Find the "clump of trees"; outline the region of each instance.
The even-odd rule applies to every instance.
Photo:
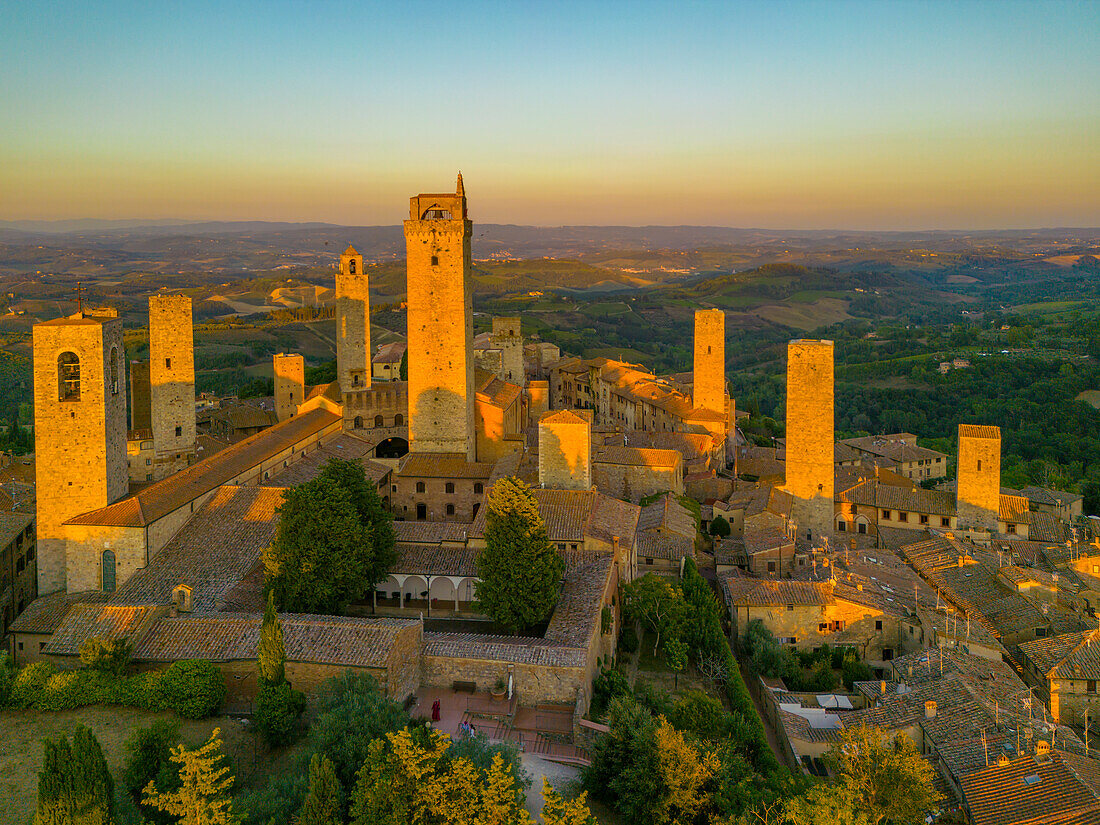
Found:
[[[528,486],[515,476],[497,480],[486,497],[486,546],[477,559],[478,577],[475,592],[478,610],[513,632],[533,627],[549,617],[558,599],[565,561],[550,540],[534,496]]]
[[[64,825],[68,823],[80,823],[110,825],[114,816],[114,784],[98,741],[92,732],[84,726],[77,726],[73,732],[72,745],[64,735],[56,741],[45,739],[43,767],[39,774],[38,799],[33,825]]]
[[[790,690],[798,692],[819,692],[835,690],[841,681],[848,690],[852,690],[855,682],[873,679],[873,671],[859,656],[855,648],[824,645],[816,651],[795,651],[780,645],[761,620],[754,620],[748,624],[743,642],[745,653],[752,667],[757,673],[774,678],[781,678]]]
[[[391,516],[385,508],[375,485],[367,479],[362,466],[355,462],[331,459],[316,478],[288,489],[279,510],[280,519],[275,541],[263,554],[268,589],[274,596],[276,606],[284,612],[338,614],[369,592],[386,576],[396,559],[395,541]]]

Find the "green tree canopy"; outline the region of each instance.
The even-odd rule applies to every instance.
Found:
[[[258,656],[259,674],[261,685],[279,685],[285,681],[285,649],[281,624],[275,609],[273,593],[269,591],[261,628]]]
[[[356,463],[333,459],[316,478],[287,490],[280,511],[280,521],[275,541],[264,553],[267,583],[278,607],[287,612],[338,614],[383,579],[396,559],[392,524],[374,485],[367,480],[362,467]]]
[[[219,729],[214,729],[208,742],[195,750],[190,750],[181,744],[171,750],[171,761],[179,766],[180,785],[176,790],[160,792],[151,781],[143,791],[144,804],[178,818],[179,825],[235,825],[239,820],[234,812],[231,792],[234,781],[230,767],[224,765]]]
[[[72,746],[64,736],[56,742],[49,740],[44,741],[44,764],[39,776],[38,804],[33,821],[34,825],[112,825],[114,809],[114,784],[98,741],[89,729],[81,725],[74,730]]]
[[[328,758],[315,753],[310,761],[309,774],[309,790],[297,821],[298,825],[340,825],[343,821],[341,816],[340,785],[337,779],[332,762]]]
[[[486,547],[479,555],[477,564],[479,580],[475,586],[478,609],[513,632],[536,625],[549,616],[558,598],[560,581],[564,571],[564,560],[550,541],[534,496],[528,486],[517,477],[507,477],[496,482],[489,492],[486,503],[487,510]]]
[[[727,520],[722,515],[716,515],[712,520],[709,529],[710,535],[723,538],[729,536],[731,532],[731,528]]]

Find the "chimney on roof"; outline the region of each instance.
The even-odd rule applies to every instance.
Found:
[[[931,719],[936,717],[937,709],[937,703],[933,700],[929,700],[925,702],[925,719]]]
[[[1051,749],[1050,743],[1041,739],[1036,741],[1035,752],[1037,763],[1043,757],[1048,757]]]
[[[1002,752],[998,759],[998,765],[1003,766],[1010,764],[1010,760],[1006,753]]]
[[[887,689],[887,684],[885,680],[880,680],[880,693],[885,696]]]

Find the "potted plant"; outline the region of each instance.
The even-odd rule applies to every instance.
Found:
[[[492,688],[491,695],[492,701],[499,703],[504,701],[506,696],[506,683],[503,677],[498,677]]]

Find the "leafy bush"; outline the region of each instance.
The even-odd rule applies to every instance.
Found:
[[[167,706],[185,718],[199,719],[213,714],[221,704],[226,694],[225,680],[219,669],[211,662],[204,660],[181,660],[173,663],[164,673],[161,682],[161,689]]]
[[[629,654],[633,654],[638,650],[639,642],[634,626],[631,624],[624,624],[621,631],[619,639],[619,646],[621,650]]]
[[[81,644],[79,652],[81,663],[86,667],[118,677],[122,676],[129,664],[133,646],[126,638],[110,640],[98,638],[91,638],[86,640]]]
[[[518,745],[503,743],[491,743],[483,733],[453,740],[441,760],[441,767],[445,768],[458,759],[466,759],[477,769],[483,778],[487,776],[494,758],[498,753],[502,758],[504,767],[509,768],[516,781],[516,790],[521,806],[525,800],[525,792],[532,785],[532,779],[528,771],[524,768]]]
[[[731,532],[731,528],[728,521],[722,515],[717,515],[712,520],[709,529],[711,535],[717,537],[724,538],[729,536]]]
[[[0,707],[5,707],[9,702],[16,672],[7,653],[0,653]]]
[[[143,790],[151,780],[159,792],[171,792],[179,789],[181,784],[178,766],[170,761],[172,747],[180,743],[180,724],[173,720],[157,720],[149,727],[135,730],[125,744],[127,755],[121,782],[129,794],[129,798],[137,805],[141,802]],[[165,824],[175,822],[173,818],[150,806],[141,806],[140,815],[147,821]]]
[[[49,679],[57,673],[57,667],[47,662],[36,662],[21,669],[13,681],[9,701],[12,707],[23,709],[32,707],[39,698],[46,686]]]
[[[616,670],[604,668],[593,680],[593,687],[592,700],[590,706],[590,716],[595,719],[601,718],[606,711],[612,699],[618,697],[629,696],[631,692],[629,683],[625,676]]]
[[[866,663],[853,656],[845,659],[842,669],[842,680],[845,686],[848,690],[852,690],[855,682],[860,681],[867,681],[873,679],[873,671]]]
[[[698,690],[686,690],[673,705],[669,720],[678,730],[689,731],[702,738],[708,739],[720,737],[726,729],[728,714],[719,700]]]
[[[289,744],[298,738],[299,732],[299,720],[306,707],[306,698],[303,693],[292,688],[290,684],[285,682],[281,684],[262,686],[259,692],[254,723],[269,746],[274,747]]]

